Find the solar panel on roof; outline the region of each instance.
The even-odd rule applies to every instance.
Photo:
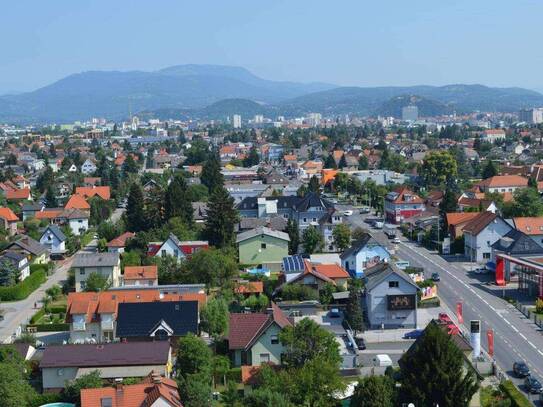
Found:
[[[301,255],[294,255],[292,256],[288,256],[283,258],[283,269],[285,273],[299,272],[303,270],[304,266],[303,263],[303,259]]]

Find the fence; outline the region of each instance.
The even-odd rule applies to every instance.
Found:
[[[541,314],[537,314],[535,311],[534,307],[530,307],[520,304],[522,303],[516,302],[515,306],[522,314],[536,325],[541,329],[543,329],[543,315]]]

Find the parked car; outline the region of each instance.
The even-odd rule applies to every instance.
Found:
[[[528,392],[531,393],[535,394],[542,393],[543,391],[543,387],[539,381],[535,378],[531,376],[528,376],[525,380],[525,386]]]
[[[370,208],[366,207],[364,207],[360,209],[359,213],[362,214],[369,214],[370,212]]]
[[[477,274],[485,274],[489,271],[485,268],[478,268],[474,270],[474,273]]]
[[[391,241],[395,244],[397,244],[401,243],[401,241],[399,237],[393,237],[395,238]]]
[[[405,339],[416,339],[420,337],[423,334],[424,330],[420,329],[416,329],[418,330],[415,330],[405,333],[403,337]]]
[[[365,350],[366,348],[365,342],[364,342],[363,338],[355,338],[355,342],[357,346],[358,350]]]
[[[340,310],[337,308],[331,308],[329,312],[329,316],[332,318],[339,318],[341,315]]]
[[[432,281],[437,282],[441,281],[440,280],[440,277],[439,273],[435,272],[433,273],[432,273],[431,277]]]
[[[530,371],[528,367],[524,361],[518,361],[513,364],[513,370],[514,374],[518,377],[526,377],[530,375]]]
[[[346,216],[350,216],[353,215],[353,211],[351,210],[346,210],[342,213]]]

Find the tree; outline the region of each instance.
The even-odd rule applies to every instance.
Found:
[[[185,378],[190,375],[197,374],[201,374],[208,377],[211,377],[212,365],[212,352],[203,339],[198,337],[192,333],[188,333],[187,335],[180,338],[177,345],[177,350],[176,369],[178,378]]]
[[[19,274],[17,270],[14,266],[12,262],[7,259],[3,259],[0,263],[0,286],[11,286],[16,284],[19,277]]]
[[[298,224],[295,220],[288,218],[287,225],[285,231],[289,236],[288,251],[290,255],[297,254],[300,241],[299,236]]]
[[[342,223],[334,227],[332,234],[333,238],[334,245],[336,246],[338,250],[342,252],[347,249],[350,245],[351,237],[351,232],[349,227],[346,224]]]
[[[353,241],[357,241],[364,237],[368,232],[367,230],[359,226],[355,228],[352,233],[352,237]]]
[[[420,173],[424,181],[427,186],[442,186],[455,181],[458,175],[457,164],[455,159],[449,151],[433,151],[425,156]]]
[[[361,155],[359,158],[358,163],[358,169],[361,170],[367,170],[369,166],[369,162],[367,157],[365,155]]]
[[[498,175],[498,169],[493,160],[489,159],[488,159],[486,164],[481,173],[483,179],[485,179]]]
[[[264,388],[260,389],[258,388],[243,398],[243,406],[248,407],[291,407],[292,405],[288,400],[287,396],[282,393],[270,390],[271,389]]]
[[[145,214],[146,226],[147,229],[159,228],[163,226],[165,215],[165,198],[163,190],[159,185],[154,185],[145,195],[145,205],[144,210]]]
[[[431,406],[439,404],[440,407],[468,406],[471,399],[478,389],[478,382],[472,370],[463,368],[464,358],[462,352],[454,343],[449,335],[435,323],[430,323],[426,328],[422,336],[408,352],[403,355],[399,362],[401,370],[401,402],[411,402],[418,406]]]
[[[216,342],[227,333],[228,329],[229,317],[228,305],[224,299],[220,298],[215,298],[208,301],[204,308],[201,311],[201,328],[210,335],[214,340]]]
[[[537,189],[538,188],[538,184],[536,179],[533,177],[529,177],[528,180],[528,187]]]
[[[144,201],[143,192],[141,186],[137,183],[133,183],[130,188],[129,194],[127,200],[126,215],[127,225],[127,229],[134,232],[138,232],[145,229],[145,224]]]
[[[137,174],[138,170],[138,166],[134,159],[133,155],[132,154],[128,154],[123,164],[123,165],[122,169],[125,177],[130,174]]]
[[[383,407],[394,407],[394,384],[390,377],[386,376],[370,376],[360,379],[356,387],[353,395],[351,399],[351,405],[358,407],[372,407],[376,406]]]
[[[514,193],[514,201],[508,206],[504,204],[503,213],[504,217],[537,217],[543,215],[543,202],[536,188],[524,188],[522,189],[517,189]]]
[[[58,285],[56,284],[52,286],[45,291],[46,295],[50,297],[52,301],[57,301],[60,297],[62,294],[62,288]]]
[[[46,191],[45,199],[45,203],[46,207],[50,208],[54,208],[57,207],[57,202],[55,193],[52,185],[48,185]]]
[[[174,217],[180,217],[188,226],[192,225],[193,219],[193,210],[188,187],[185,180],[181,175],[176,175],[168,187],[165,196],[165,214],[167,219]]]
[[[213,154],[204,164],[200,178],[202,184],[208,188],[209,193],[213,193],[216,188],[224,186],[224,178],[221,172],[220,162],[217,154]]]
[[[90,209],[90,216],[89,220],[92,225],[97,225],[101,224],[104,220],[109,218],[113,211],[112,205],[110,201],[105,200],[98,196],[95,196],[89,199]]]
[[[321,251],[324,244],[323,238],[320,232],[316,227],[311,225],[304,230],[302,237],[304,252],[307,254],[311,254],[316,252]]]
[[[457,204],[457,197],[454,191],[450,188],[446,188],[441,202],[439,205],[439,207],[441,214],[444,214],[452,212],[456,212]]]
[[[85,285],[85,292],[98,292],[106,290],[111,286],[111,283],[108,277],[107,277],[93,271],[87,278]]]
[[[0,364],[0,405],[3,407],[19,407],[31,405],[33,399],[37,396],[36,392],[30,385],[27,380],[27,376],[25,372],[26,368],[24,361],[16,352],[14,347],[7,347],[7,349],[3,349]]]
[[[324,168],[329,169],[336,169],[337,167],[336,163],[332,154],[329,154],[326,158],[324,164]]]
[[[343,154],[338,164],[338,168],[341,169],[347,167],[347,163],[346,159],[345,154]]]
[[[310,179],[308,186],[308,191],[318,194],[320,193],[320,184],[318,179],[314,174]]]
[[[259,164],[260,162],[260,158],[257,150],[255,146],[252,146],[250,150],[248,155],[244,158],[243,162],[243,166],[246,167],[251,167]]]
[[[346,310],[345,317],[351,328],[355,333],[363,330],[364,324],[363,315],[361,305],[361,281],[356,279],[349,282],[349,297]]]
[[[79,406],[81,403],[80,394],[82,389],[102,388],[103,384],[103,380],[100,376],[100,370],[94,370],[68,383],[65,388],[63,394],[63,398],[67,401],[75,404]]]
[[[222,287],[227,286],[231,283],[231,278],[235,276],[238,270],[238,263],[230,252],[212,248],[206,250],[201,250],[195,253],[184,265],[185,272],[190,275],[193,282],[198,283],[204,283],[209,290],[212,287]]]
[[[234,205],[234,200],[225,188],[221,186],[214,189],[209,199],[205,222],[205,228],[204,233],[211,245],[221,248],[232,245],[234,241],[234,233],[235,225],[238,221],[238,213]]]

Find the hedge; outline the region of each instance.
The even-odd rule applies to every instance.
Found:
[[[42,318],[45,314],[45,310],[46,309],[42,308],[39,310],[31,317],[30,322],[32,324],[34,324]]]
[[[41,270],[45,272],[46,273],[48,272],[50,267],[49,268],[48,264],[31,264],[30,267],[30,274],[32,274],[36,272]]]
[[[30,328],[35,328],[37,332],[50,332],[65,331],[69,331],[70,329],[70,324],[64,323],[52,323],[50,324],[31,324],[27,325],[27,329]]]
[[[518,389],[510,380],[508,380],[500,384],[500,388],[507,394],[511,401],[511,407],[532,407],[533,405]]]
[[[57,314],[66,313],[67,307],[66,305],[61,305],[57,306],[48,306],[48,312],[52,314]]]
[[[0,287],[0,301],[17,301],[25,299],[43,283],[46,281],[46,273],[42,270],[38,270],[21,282],[13,286],[7,287]]]
[[[238,368],[234,368],[230,369],[226,375],[227,380],[230,381],[235,381],[236,383],[240,383],[241,381],[241,369],[239,366]]]
[[[39,407],[48,404],[63,401],[62,396],[61,394],[53,393],[46,393],[42,394],[37,394],[30,402],[29,407]]]

